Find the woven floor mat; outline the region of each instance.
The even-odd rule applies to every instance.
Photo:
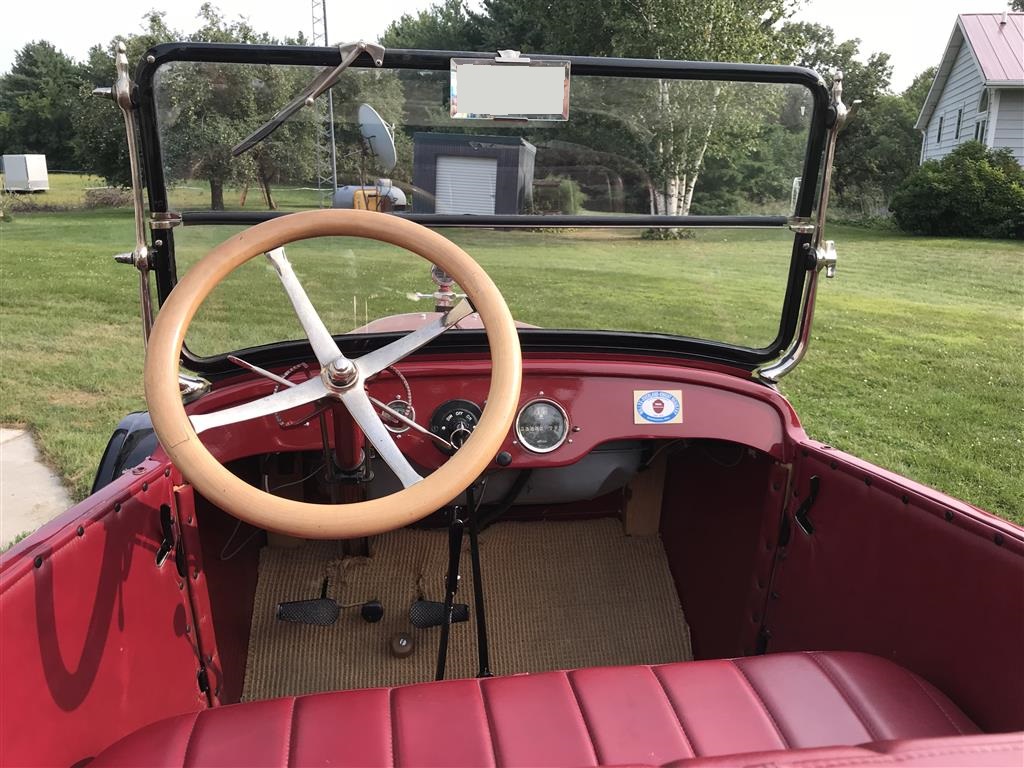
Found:
[[[618,664],[667,662],[691,659],[690,636],[659,537],[625,537],[620,522],[610,519],[496,524],[479,535],[492,672],[502,674]],[[336,542],[309,542],[297,548],[264,548],[261,553],[243,697],[244,701],[333,690],[396,685],[433,679],[440,628],[414,629],[409,622],[409,607],[416,598],[442,601],[447,560],[447,532],[403,529],[371,539],[371,557],[342,557]],[[357,608],[345,609],[335,625],[320,627],[284,623],[274,618],[278,602],[319,597],[324,578],[330,579],[328,595],[343,605],[378,599],[386,612],[379,624],[364,623]],[[474,677],[477,670],[476,632],[471,608],[470,621],[452,626],[447,677]],[[396,659],[390,652],[390,638],[401,631],[413,635],[415,650],[409,657]],[[462,556],[462,582],[457,601],[473,605],[468,540]]]

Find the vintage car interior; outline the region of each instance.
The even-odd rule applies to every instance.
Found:
[[[112,96],[123,112],[136,182],[136,247],[120,259],[136,269],[143,315],[147,411],[128,415],[113,434],[90,496],[0,558],[1,764],[78,766],[1017,765],[1024,760],[1024,531],[981,510],[811,439],[776,384],[807,352],[819,279],[836,271],[836,246],[823,239],[832,157],[848,114],[838,86],[797,67],[383,49],[363,43],[332,48],[169,43],[149,50],[132,76],[122,51]],[[739,153],[766,130],[790,149],[774,178],[782,205],[717,192],[691,159],[730,137]],[[330,98],[335,172],[328,191],[275,192],[266,178],[286,178],[302,147],[323,139],[317,110]],[[201,186],[213,163],[256,175],[269,168],[261,192]],[[254,104],[249,122],[209,130],[224,103],[245,98]],[[656,291],[678,297],[678,316],[651,302]],[[599,273],[630,260],[627,286]]]

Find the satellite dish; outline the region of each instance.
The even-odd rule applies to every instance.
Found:
[[[358,108],[358,118],[360,133],[366,142],[370,152],[376,159],[383,172],[389,172],[395,167],[397,160],[395,145],[392,135],[386,124],[373,107],[364,103]]]

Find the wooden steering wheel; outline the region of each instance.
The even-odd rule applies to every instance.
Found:
[[[485,271],[463,250],[443,236],[413,222],[377,212],[354,210],[315,210],[287,215],[256,225],[222,243],[188,271],[163,304],[152,330],[145,363],[145,392],[154,429],[162,446],[185,479],[217,506],[256,527],[304,538],[327,539],[359,537],[396,529],[427,516],[455,498],[480,475],[498,451],[512,423],[519,398],[521,379],[521,352],[513,318],[501,294]],[[231,271],[262,253],[273,262],[321,367],[320,376],[254,401],[205,415],[186,416],[177,379],[181,349],[189,325],[201,303]],[[451,275],[469,297],[443,316],[392,343],[351,361],[345,357],[311,304],[281,248],[288,243],[323,236],[357,236],[401,246],[429,260]],[[371,444],[403,483],[403,490],[382,498],[346,504],[314,504],[277,497],[252,486],[232,474],[204,447],[197,434],[208,429],[268,415],[321,399],[335,399],[344,404]],[[475,310],[479,313],[486,330],[492,361],[490,389],[481,419],[469,439],[444,465],[426,477],[420,477],[405,458],[382,423],[364,389],[365,380],[408,355]]]

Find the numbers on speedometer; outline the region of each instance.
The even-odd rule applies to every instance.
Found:
[[[516,434],[523,447],[535,453],[547,453],[553,451],[562,445],[568,436],[569,424],[566,412],[558,403],[548,399],[539,398],[526,403],[520,410],[515,423]]]

